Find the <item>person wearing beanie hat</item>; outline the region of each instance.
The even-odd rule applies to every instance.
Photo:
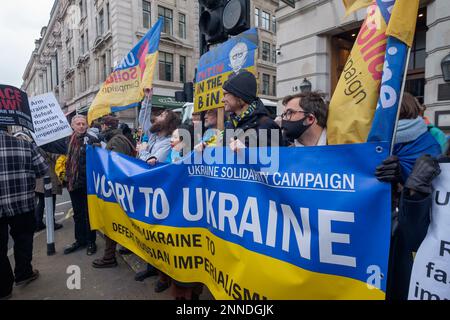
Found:
[[[224,104],[225,111],[230,113],[230,117],[225,126],[225,141],[230,141],[230,147],[235,150],[244,146],[247,147],[251,146],[258,147],[282,146],[282,140],[281,129],[269,115],[268,111],[262,102],[257,96],[257,84],[255,76],[247,70],[242,70],[237,74],[232,76],[223,84],[223,96],[222,101]],[[265,139],[261,139],[263,134]]]

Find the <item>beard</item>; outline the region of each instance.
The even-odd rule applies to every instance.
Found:
[[[164,126],[164,123],[158,122],[153,124],[150,130],[151,133],[157,133],[162,131]]]

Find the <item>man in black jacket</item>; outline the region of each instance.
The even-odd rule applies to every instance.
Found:
[[[262,102],[257,96],[257,85],[255,75],[245,70],[241,70],[238,74],[231,77],[223,84],[223,101],[226,112],[230,112],[230,118],[225,127],[225,142],[230,142],[230,147],[234,150],[241,147],[273,147],[282,146],[282,142],[281,129],[270,116],[266,108]]]
[[[398,212],[395,207],[393,209],[391,239],[388,270],[386,300],[406,300],[408,297],[408,293],[413,261],[413,252],[416,252],[426,235],[430,220],[430,216],[432,189],[432,182],[435,177],[439,175],[441,171],[437,160],[429,155],[424,155],[416,160],[414,167],[405,184],[401,193],[400,198]],[[400,165],[397,156],[392,156],[387,159],[378,167],[375,174],[378,180],[385,182],[390,182],[396,184],[400,179]]]

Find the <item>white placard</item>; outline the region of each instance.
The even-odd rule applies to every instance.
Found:
[[[35,131],[32,135],[37,145],[41,146],[71,135],[73,132],[67,120],[62,111],[60,106],[52,92],[30,98],[29,99],[29,103],[32,119],[34,125]]]
[[[412,272],[408,299],[413,300],[439,300],[450,299],[450,163],[440,163],[441,173],[433,182],[434,190],[432,197],[432,207],[431,222],[427,234],[416,255]]]

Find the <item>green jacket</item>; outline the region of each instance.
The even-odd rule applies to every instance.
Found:
[[[122,133],[120,129],[114,130],[107,130],[104,134],[107,142],[106,149],[112,151],[134,157],[136,153],[136,151],[132,143]]]

